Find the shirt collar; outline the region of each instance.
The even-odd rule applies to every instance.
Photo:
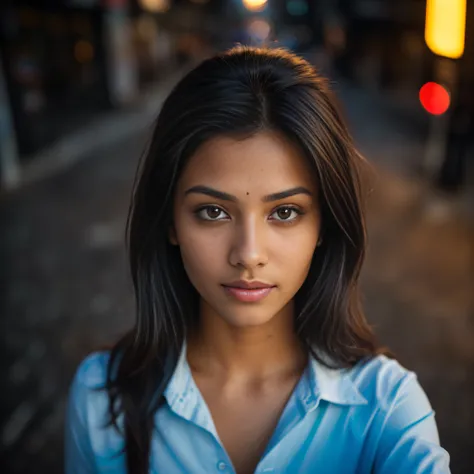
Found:
[[[358,388],[352,379],[351,369],[332,369],[327,367],[317,360],[315,357],[311,356],[309,364],[308,389],[311,395],[315,397],[335,404],[348,405],[364,405],[369,404],[367,400],[360,392]]]
[[[191,393],[192,375],[186,358],[187,356],[187,347],[186,342],[184,342],[175,368],[170,380],[164,392],[164,396],[171,407],[175,405],[178,400],[190,397],[189,396],[194,390]]]
[[[296,394],[307,410],[316,404],[321,399],[335,404],[346,405],[364,405],[369,402],[360,392],[352,379],[350,369],[330,369],[318,361],[315,357],[311,356],[306,370],[296,390]],[[197,401],[198,390],[193,380],[190,368],[187,361],[187,347],[185,342],[183,346],[174,372],[164,392],[164,396],[172,409],[179,409],[182,415],[185,407],[192,411]],[[325,356],[324,360],[329,359]]]
[[[190,421],[208,431],[218,439],[218,435],[213,422],[211,414],[196,385],[192,376],[191,370],[187,361],[187,345],[184,341],[181,351],[175,370],[164,392],[164,396],[171,410],[181,417]]]

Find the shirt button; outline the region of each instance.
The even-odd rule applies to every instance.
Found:
[[[227,468],[227,464],[225,462],[221,461],[217,463],[217,469],[220,471],[225,471]]]

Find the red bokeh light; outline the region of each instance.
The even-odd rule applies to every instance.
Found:
[[[431,114],[436,115],[440,115],[446,112],[450,105],[450,96],[448,91],[442,86],[434,82],[429,82],[424,84],[420,90],[419,97],[421,103],[424,108]]]

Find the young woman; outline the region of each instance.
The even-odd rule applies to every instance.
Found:
[[[178,474],[249,473],[449,473],[449,456],[440,446],[432,408],[415,375],[381,353],[359,306],[357,283],[365,249],[365,233],[358,173],[362,162],[339,115],[325,82],[306,61],[281,50],[237,48],[205,61],[179,82],[163,105],[133,194],[128,223],[129,257],[136,297],[136,325],[111,351],[92,354],[80,366],[72,384],[66,426],[66,473]]]

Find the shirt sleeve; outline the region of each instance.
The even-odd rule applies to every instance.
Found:
[[[375,458],[374,474],[450,474],[449,454],[441,447],[433,410],[425,393],[419,383],[415,374],[409,372],[401,383],[393,403],[385,415],[381,436]]]
[[[66,413],[65,430],[65,474],[92,474],[96,472],[94,462],[94,454],[92,449],[88,424],[88,394],[91,389],[87,387],[82,379],[81,374],[83,367],[80,367],[77,372],[72,383],[70,390]]]

